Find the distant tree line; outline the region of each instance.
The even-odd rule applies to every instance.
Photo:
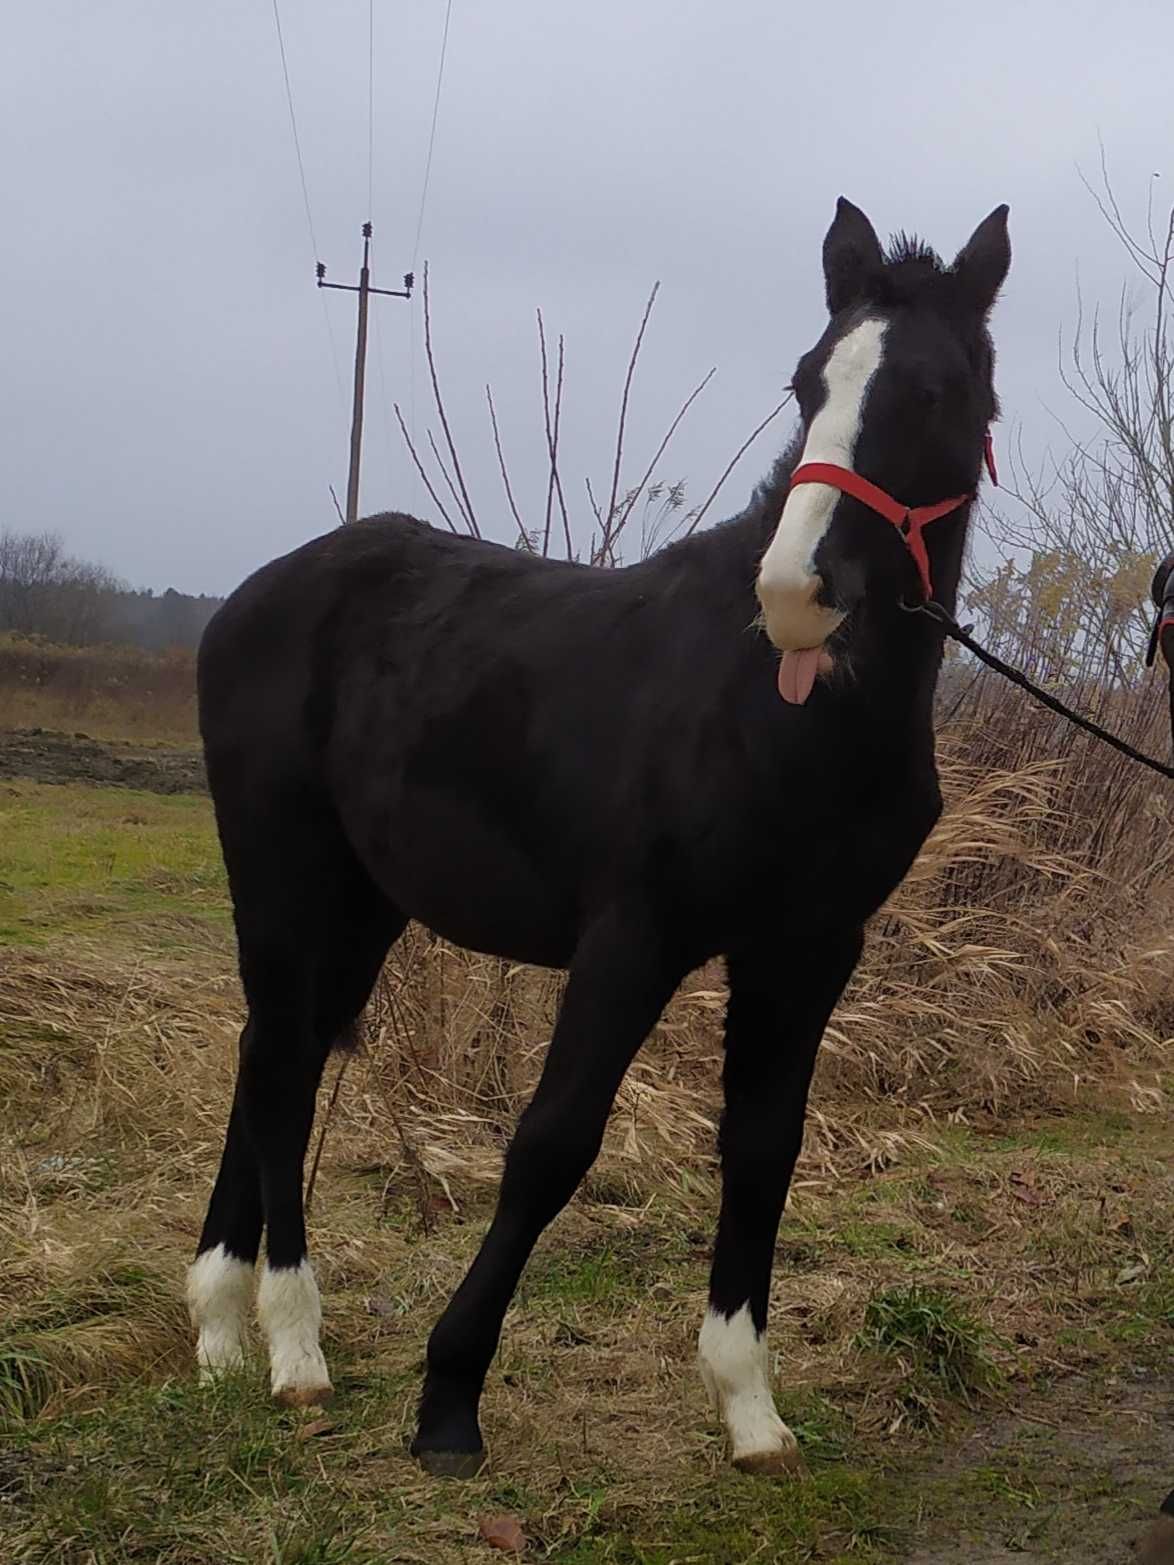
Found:
[[[133,590],[104,567],[69,555],[60,536],[50,532],[23,533],[0,528],[0,631],[44,638],[63,645],[127,644],[158,651],[173,647],[194,648],[221,598],[183,594],[171,588],[158,594],[150,590]]]

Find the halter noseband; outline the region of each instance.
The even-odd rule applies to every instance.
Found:
[[[926,602],[933,600],[933,591],[929,557],[923,534],[925,527],[974,499],[974,493],[970,492],[926,506],[907,507],[878,486],[849,469],[831,463],[811,462],[800,465],[791,475],[790,488],[807,483],[825,484],[863,503],[897,528],[916,565]],[[984,438],[984,460],[991,483],[998,485],[992,438],[988,430]]]

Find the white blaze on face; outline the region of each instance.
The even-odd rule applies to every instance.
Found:
[[[701,1372],[707,1390],[729,1433],[734,1464],[747,1470],[778,1471],[799,1468],[802,1464],[795,1436],[777,1414],[769,1384],[766,1339],[755,1330],[748,1303],[729,1317],[710,1309],[701,1328],[698,1347]]]
[[[842,619],[842,614],[815,602],[820,583],[813,560],[841,495],[838,490],[823,484],[803,484],[789,493],[773,538],[762,559],[757,586],[769,640],[783,652],[820,647]],[[880,365],[887,323],[876,318],[862,321],[835,344],[822,372],[827,394],[809,429],[799,463],[822,462],[852,469],[867,391]]]

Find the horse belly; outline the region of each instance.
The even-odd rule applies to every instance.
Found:
[[[577,939],[577,908],[547,868],[533,859],[491,816],[462,799],[435,789],[408,790],[359,852],[369,872],[400,910],[455,944],[503,958],[553,967],[568,965]]]

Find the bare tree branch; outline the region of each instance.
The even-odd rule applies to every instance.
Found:
[[[446,467],[431,430],[429,428],[426,432],[432,454],[452,497],[454,504],[466,522],[466,529],[472,537],[480,535],[474,530],[475,524],[471,523],[461,507],[461,501],[454,484],[453,480]]]
[[[455,534],[459,531],[435,490],[421,462],[403,418],[399,403],[394,403],[393,408],[403,438],[417,470],[434,503],[451,531]]]
[[[640,480],[629,496],[611,532],[610,545],[614,546],[628,521],[636,505],[674,434],[690,407],[716,373],[715,365],[688,396],[671,423]]]
[[[566,558],[570,561],[574,556],[572,538],[558,464],[558,453],[565,358],[565,342],[561,333],[558,340],[558,356],[553,414],[549,387],[548,353],[542,311],[538,308],[536,315],[540,348],[544,423],[549,465],[543,536],[543,555],[548,556],[554,498],[558,499],[563,527]]]
[[[597,522],[602,528],[603,522],[601,508],[594,494],[589,475],[585,479],[585,484],[591,506]]]
[[[566,557],[569,562],[575,557],[571,531],[558,462],[558,453],[564,380],[565,348],[564,336],[560,332],[558,342],[558,356],[554,410],[553,440],[551,447],[551,468],[563,526]]]
[[[601,559],[607,555],[611,540],[611,531],[614,519],[623,451],[623,446],[630,390],[646,327],[660,287],[659,279],[653,287],[646,305],[633,347],[624,382],[616,440],[610,495],[604,523],[604,531],[598,552]]]
[[[551,456],[551,421],[547,348],[542,314],[540,309],[536,311],[540,348],[544,426],[550,467],[548,474],[541,553],[544,558],[549,556],[550,533],[553,510],[554,480],[554,462]]]
[[[490,385],[487,383],[485,389],[498,463],[509,505],[523,546],[533,553],[533,545],[524,526],[516,504],[502,447],[498,423]]]
[[[1132,230],[1113,187],[1102,146],[1100,188],[1083,181],[1103,219],[1148,287],[1144,300],[1122,287],[1112,328],[1098,309],[1087,310],[1078,290],[1075,330],[1069,343],[1061,336],[1058,350],[1060,379],[1077,407],[1094,423],[1090,434],[1072,429],[1064,418],[1053,415],[1067,442],[1066,454],[1031,470],[1020,449],[1013,454],[1014,481],[1005,492],[1020,511],[995,510],[993,531],[1005,561],[992,572],[969,572],[967,605],[983,618],[985,639],[1040,680],[1082,690],[1094,705],[1136,682],[1150,627],[1149,584],[1156,556],[1167,554],[1174,543],[1174,342],[1171,331],[1171,270],[1174,265],[1174,207],[1157,218],[1153,180],[1148,180],[1140,229]]]
[[[789,391],[783,399],[756,427],[738,449],[703,503],[693,515],[690,524],[682,535],[688,537],[694,533],[722,487],[741,458],[757,438],[793,399],[794,393]]]
[[[481,536],[461,470],[459,460],[451,434],[440,390],[432,343],[430,312],[429,269],[425,261],[423,272],[423,303],[425,334],[425,347],[436,407],[459,486],[462,499],[457,506],[462,510],[470,532],[477,537]]]

